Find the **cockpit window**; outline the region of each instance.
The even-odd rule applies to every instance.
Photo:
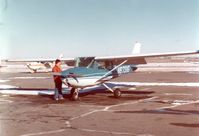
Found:
[[[105,62],[98,62],[98,69],[106,69],[106,67]]]
[[[87,67],[94,59],[94,57],[78,57],[77,59],[76,57],[76,62],[75,66],[78,67]]]
[[[103,69],[110,70],[114,68],[113,62],[111,61],[97,61],[96,62],[95,57],[78,57],[77,59],[76,57],[76,62],[75,66],[78,67],[85,67],[90,68]]]
[[[103,69],[110,70],[114,68],[113,63],[110,61],[98,61],[94,60],[89,66],[90,68],[94,68]]]

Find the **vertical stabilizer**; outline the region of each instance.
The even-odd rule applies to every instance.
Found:
[[[59,59],[61,60],[64,56],[63,53],[61,53],[58,58]]]
[[[141,44],[138,42],[137,41],[134,45],[133,49],[132,54],[139,54],[141,51]]]

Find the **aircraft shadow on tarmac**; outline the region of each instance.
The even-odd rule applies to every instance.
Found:
[[[80,98],[79,101],[87,102],[92,103],[98,105],[98,104],[100,105],[116,103],[123,101],[130,100],[136,100],[149,98],[152,97],[147,95],[151,94],[155,92],[149,91],[151,92],[143,91],[122,91],[122,94],[126,94],[124,95],[123,95],[118,99],[115,98],[111,92],[104,89],[96,89],[98,90],[94,90],[87,92],[80,92],[79,94]],[[53,96],[49,96],[42,94],[39,95],[43,97],[49,97],[47,98],[53,99]],[[70,94],[64,94],[64,98],[69,99],[70,99]],[[128,94],[130,95],[125,95]]]
[[[96,90],[83,91],[79,93],[80,99],[80,101],[96,104],[101,104],[103,105],[117,103],[122,101],[131,100],[135,100],[144,99],[152,97],[153,96],[148,96],[153,93],[155,92],[151,91],[130,91],[122,90],[122,94],[121,98],[117,99],[115,98],[111,92],[106,89],[94,89]],[[35,96],[27,95],[17,95],[18,97],[23,96],[28,97],[32,102],[37,101],[42,103],[44,102],[44,103],[52,101],[52,99],[54,103],[53,97],[54,89],[42,88],[11,88],[6,90],[14,91],[22,91],[20,90],[27,91],[38,91],[38,96],[34,95]],[[64,94],[64,98],[67,100],[71,99],[70,98],[70,96],[69,92],[65,92]],[[42,99],[39,98],[39,101],[37,97],[42,97]],[[61,101],[61,103],[64,103],[65,99],[64,101]],[[38,100],[35,101],[35,98],[36,99]],[[4,90],[2,89],[0,89],[0,90]]]
[[[183,123],[170,123],[170,125],[172,125],[182,127],[188,127],[195,128],[199,128],[199,124],[195,124]]]
[[[167,109],[163,109],[159,110],[148,110],[134,111],[115,111],[115,113],[126,113],[139,114],[137,113],[141,114],[139,113],[144,114],[163,114],[178,115],[191,115],[189,114],[199,115],[199,111],[195,110],[181,110]]]

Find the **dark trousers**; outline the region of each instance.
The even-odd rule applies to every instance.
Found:
[[[55,87],[58,91],[59,94],[63,95],[62,92],[62,82],[55,82]]]

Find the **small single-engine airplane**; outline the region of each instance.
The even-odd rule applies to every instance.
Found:
[[[58,75],[62,77],[62,82],[67,85],[71,88],[71,99],[73,100],[77,100],[79,96],[79,92],[84,89],[90,87],[98,85],[102,85],[113,93],[116,98],[119,98],[121,95],[121,90],[117,86],[112,88],[108,86],[108,81],[109,81],[120,76],[120,75],[128,73],[136,70],[137,69],[137,65],[142,64],[146,64],[146,62],[145,58],[156,57],[174,56],[183,55],[198,54],[199,50],[195,51],[174,52],[166,53],[141,54],[140,53],[141,44],[137,42],[135,43],[133,51],[131,55],[116,56],[94,57],[86,57],[70,58],[60,59],[63,61],[69,66],[74,66],[71,68],[69,68],[60,73],[53,73],[53,75]],[[41,63],[44,65],[47,63],[54,63],[52,62],[56,60],[54,59],[46,59],[34,60],[30,59],[32,60],[6,60],[9,62],[34,62]],[[36,69],[34,69],[29,66],[34,71],[36,72]]]
[[[5,67],[7,66],[2,64],[2,60],[0,58],[0,68]]]
[[[112,88],[108,86],[108,81],[109,81],[120,76],[120,75],[128,73],[136,70],[138,64],[146,64],[145,58],[154,57],[175,56],[180,55],[184,55],[195,54],[199,53],[199,50],[195,51],[177,52],[166,53],[146,54],[139,54],[140,50],[140,44],[136,42],[134,49],[137,49],[132,52],[135,54],[130,55],[118,56],[96,57],[80,57],[76,59],[69,60],[70,64],[72,60],[76,62],[76,67],[70,68],[60,73],[53,73],[53,75],[58,75],[62,77],[62,82],[70,87],[71,87],[71,99],[73,100],[77,100],[79,96],[78,95],[80,91],[86,88],[98,85],[102,85],[113,93],[116,98],[118,98],[121,96],[121,92],[120,88],[116,87]]]

